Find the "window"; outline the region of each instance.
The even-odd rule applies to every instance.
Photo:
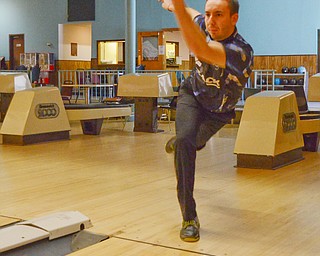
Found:
[[[173,42],[167,41],[166,44],[166,62],[167,66],[171,66],[179,64],[178,58],[179,54],[179,42]]]
[[[97,55],[98,61],[98,65],[111,65],[124,64],[125,62],[125,41],[123,40],[100,40],[102,41],[98,41],[98,45],[97,49],[98,53]]]
[[[150,36],[148,37],[143,37],[142,42],[142,46],[143,60],[158,60],[158,54],[159,56],[158,47],[158,37],[156,36]]]

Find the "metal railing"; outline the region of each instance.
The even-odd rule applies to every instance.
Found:
[[[63,84],[67,83],[71,83],[75,85],[73,92],[72,99],[85,99],[85,93],[84,87],[88,84],[96,85],[98,86],[90,88],[90,96],[91,102],[98,102],[106,98],[112,98],[117,96],[117,86],[119,77],[125,74],[125,70],[58,70],[58,86],[61,91],[61,89]],[[137,70],[136,73],[168,73],[170,77],[173,87],[177,88],[184,79],[190,74],[191,70]]]
[[[85,85],[91,84],[98,86],[90,88],[90,97],[92,101],[100,101],[105,98],[112,98],[116,96],[116,86],[119,77],[125,72],[116,70],[115,71],[107,70],[58,70],[58,86],[61,91],[61,89],[63,84],[70,83],[75,85],[73,92],[72,98],[76,99],[85,99],[84,91]]]
[[[253,70],[253,75],[254,73],[253,80],[254,78],[253,82],[254,88],[257,88],[269,90],[270,87],[272,89],[270,90],[275,90],[275,83],[274,85],[275,77],[275,70]]]

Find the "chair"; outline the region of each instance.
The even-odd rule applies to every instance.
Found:
[[[92,73],[91,76],[91,83],[94,84],[100,84],[100,77],[101,75],[96,73]]]
[[[171,130],[171,115],[173,110],[176,110],[177,104],[177,96],[174,96],[170,101],[168,104],[163,105],[159,105],[158,107],[166,112],[164,115],[161,115],[160,119],[161,121],[164,117],[165,118],[168,120],[169,128],[170,132]]]
[[[68,101],[70,105],[71,103],[72,95],[73,91],[73,87],[66,87],[62,86],[61,91],[61,96],[63,101]],[[64,83],[64,84],[71,85],[73,84],[73,81],[69,80],[65,80]]]
[[[138,65],[137,67],[136,65],[136,70],[140,70],[141,72],[141,70],[145,70],[145,65]]]
[[[84,69],[77,68],[79,69],[76,70],[76,78],[77,84],[82,85],[80,84],[85,84],[85,73]]]
[[[174,96],[168,104],[163,105],[159,105],[159,109],[161,109],[165,111],[165,114],[161,116],[160,120],[165,118],[168,120],[169,128],[170,132],[171,130],[171,117],[172,111],[176,110],[177,104],[177,96]],[[185,79],[185,77],[182,71],[176,71],[176,78],[179,86],[173,87],[174,92],[178,93],[181,85],[181,83],[183,83]]]
[[[76,77],[76,83],[78,86],[74,88],[74,93],[76,96],[75,103],[77,103],[77,101],[80,95],[84,95],[84,89],[80,86],[86,84],[88,79],[88,72],[86,71],[82,68],[78,68],[76,71],[75,75]]]

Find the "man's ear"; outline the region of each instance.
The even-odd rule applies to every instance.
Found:
[[[237,22],[239,17],[238,13],[234,13],[231,17],[231,22],[232,20],[233,25],[236,25]]]

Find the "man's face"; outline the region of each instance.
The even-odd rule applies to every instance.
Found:
[[[238,14],[236,13],[232,15],[230,13],[230,9],[227,0],[207,0],[205,7],[205,21],[207,30],[212,38],[217,41],[223,40],[230,36],[233,32],[238,19]]]

